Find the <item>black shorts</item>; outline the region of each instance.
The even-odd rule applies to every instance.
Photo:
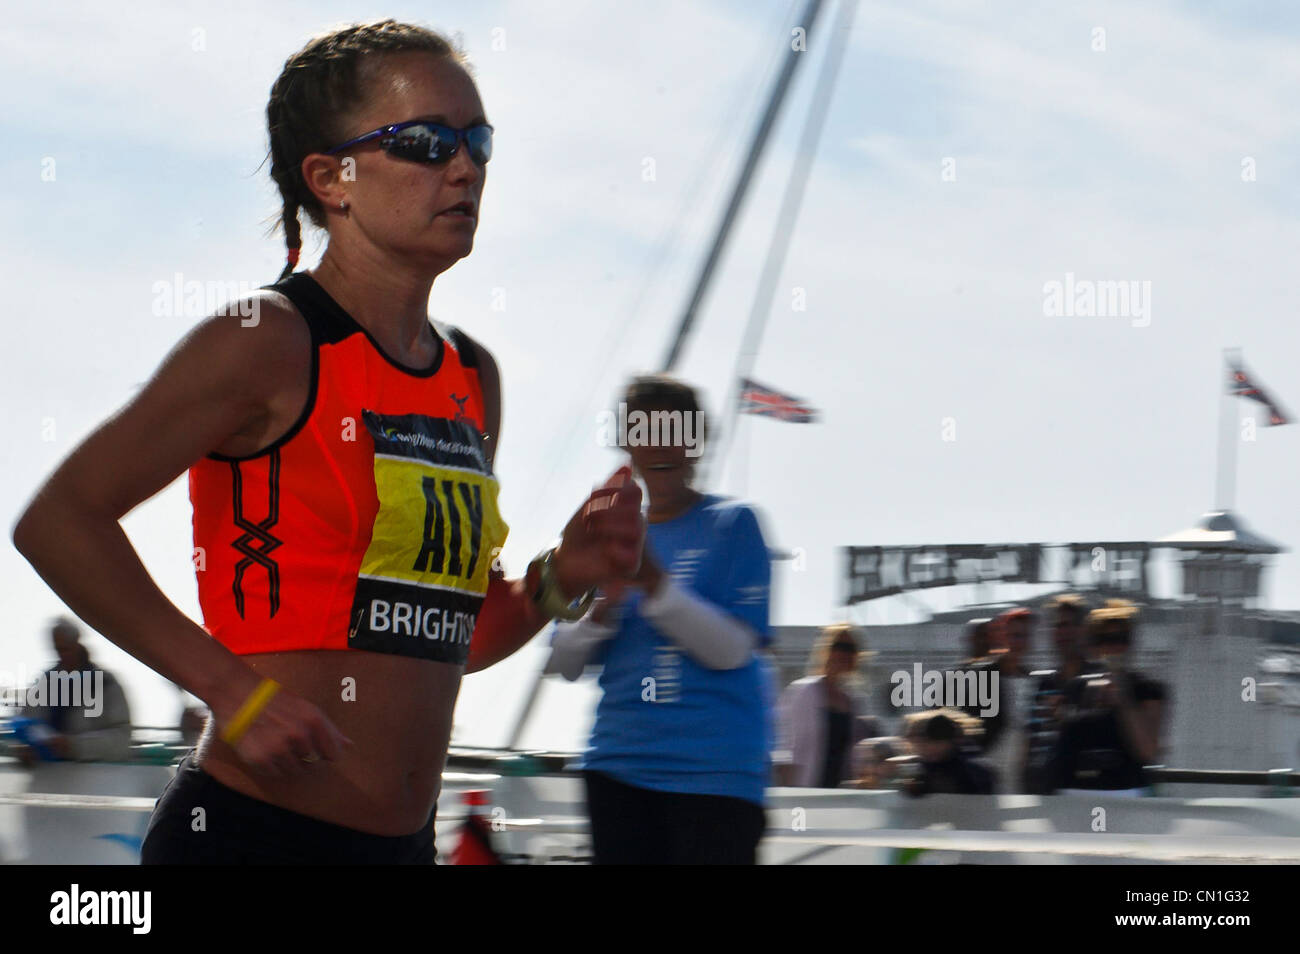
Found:
[[[594,860],[595,864],[700,864],[751,865],[756,863],[757,847],[766,826],[765,813],[761,805],[736,797],[665,792],[628,785],[600,772],[586,771],[585,775]]]
[[[188,864],[211,865],[236,864],[435,864],[434,812],[423,829],[407,836],[381,836],[322,821],[270,804],[226,787],[196,765],[191,752],[178,765],[175,777],[166,786],[153,811],[141,851],[141,864]]]

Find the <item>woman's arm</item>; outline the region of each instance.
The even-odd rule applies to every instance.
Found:
[[[656,569],[656,582],[647,588],[647,597],[640,602],[640,614],[681,647],[700,664],[710,669],[719,670],[736,669],[748,663],[758,643],[758,636],[751,628],[708,601],[683,587],[676,585],[669,576]]]
[[[575,598],[612,575],[623,576],[635,569],[635,561],[629,559],[628,546],[637,547],[644,532],[640,515],[640,491],[630,477],[630,470],[621,478],[622,469],[601,488],[595,491],[566,527],[555,561],[556,581],[565,595]],[[476,623],[465,670],[467,674],[486,669],[523,648],[550,619],[540,613],[531,597],[537,581],[526,577],[507,581],[502,573],[493,574]],[[500,375],[495,359],[485,347],[466,335],[474,352],[483,396],[485,448],[489,461],[494,464],[500,441],[502,406]]]
[[[1113,671],[1103,686],[1092,688],[1090,705],[1096,707],[1105,706],[1112,709],[1125,745],[1133,756],[1145,765],[1154,763],[1159,758],[1160,742],[1160,728],[1163,717],[1164,701],[1158,696],[1139,700],[1135,695],[1136,681],[1140,678],[1139,674],[1129,672],[1119,664],[1114,664]]]
[[[545,674],[559,674],[571,683],[581,677],[589,661],[600,645],[615,635],[617,628],[607,623],[596,621],[590,614],[581,620],[572,622],[562,621],[557,624],[551,647],[551,654],[544,669]]]
[[[1158,760],[1160,749],[1160,728],[1163,712],[1163,702],[1159,700],[1147,700],[1140,702],[1124,697],[1122,692],[1115,706],[1121,730],[1125,735],[1131,751],[1145,765],[1153,764]]]
[[[647,592],[639,607],[639,614],[679,645],[700,664],[715,670],[737,669],[749,663],[767,635],[770,564],[767,548],[753,509],[736,504],[727,521],[717,529],[722,552],[716,553],[713,565],[718,574],[708,591],[719,594],[716,602],[678,584],[660,568],[647,547],[636,582]]]
[[[256,673],[177,608],[154,583],[118,522],[125,514],[172,482],[206,453],[240,439],[260,446],[280,435],[264,433],[283,396],[286,375],[309,375],[312,348],[307,327],[297,314],[270,297],[255,298],[257,322],[246,326],[237,314],[206,319],[180,342],[137,396],[76,447],[37,492],[11,531],[14,545],[69,608],[94,629],[157,672],[206,702],[220,726],[228,722],[262,680]],[[346,740],[315,706],[283,690],[270,703],[236,747],[241,759],[267,772],[288,774],[303,771],[301,757],[314,753],[332,759]]]
[[[555,581],[563,594],[572,600],[590,588],[626,577],[635,571],[644,540],[644,522],[640,512],[641,494],[627,467],[622,467],[588,498],[568,522],[554,558]],[[531,639],[549,619],[540,612],[532,597],[539,584],[532,570],[524,578],[508,581],[498,576],[491,581],[473,633],[466,673],[483,670],[514,653]]]

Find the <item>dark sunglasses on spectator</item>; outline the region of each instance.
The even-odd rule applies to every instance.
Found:
[[[327,150],[325,155],[332,155],[349,148],[376,140],[384,151],[398,158],[428,164],[437,165],[447,163],[457,152],[462,142],[466,143],[472,162],[484,167],[491,157],[493,128],[490,124],[480,124],[461,129],[457,129],[435,122],[417,120],[383,127],[367,133]]]
[[[853,653],[857,653],[857,648],[855,644],[838,642],[832,644],[831,649],[837,651]]]

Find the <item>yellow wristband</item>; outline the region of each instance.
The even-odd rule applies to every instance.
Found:
[[[266,677],[262,682],[249,696],[223,731],[221,735],[222,740],[231,745],[236,745],[281,687],[279,683]]]

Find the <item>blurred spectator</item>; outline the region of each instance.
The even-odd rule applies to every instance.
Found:
[[[975,618],[967,621],[965,628],[965,637],[969,656],[956,667],[960,670],[995,670],[997,661],[989,656],[994,648],[994,634],[997,624],[992,618]],[[1001,708],[997,714],[983,717],[983,744],[996,737],[1000,729]],[[968,715],[979,718],[980,705],[972,700],[970,704],[961,707]]]
[[[808,676],[796,681],[786,688],[779,701],[778,775],[779,784],[809,787],[835,788],[851,775],[850,753],[857,741],[882,734],[879,721],[866,715],[866,704],[861,692],[861,679],[856,670],[862,654],[860,634],[850,624],[835,624],[824,628],[811,653]]]
[[[996,771],[999,793],[1014,793],[1027,791],[1024,777],[1027,749],[1026,722],[1032,688],[1024,661],[1030,644],[1034,615],[1025,607],[1014,607],[999,615],[989,627],[992,644],[987,658],[970,660],[963,668],[980,673],[997,673],[997,713],[981,716],[981,705],[975,701],[963,707],[964,714],[979,720],[982,727],[982,751]],[[967,630],[973,632],[983,620],[972,620]]]
[[[1161,735],[1168,694],[1164,684],[1130,668],[1127,657],[1136,633],[1137,607],[1125,600],[1112,600],[1088,615],[1087,630],[1093,660],[1086,668],[1099,667],[1096,671],[1079,675],[1066,686],[1063,703],[1063,721],[1056,749],[1055,776],[1063,792],[1104,790],[1113,794],[1142,795],[1150,784],[1143,767],[1157,761],[1161,746]]]
[[[1043,607],[1051,626],[1056,657],[1056,669],[1032,672],[1029,708],[1026,724],[1028,742],[1024,778],[1024,791],[1033,794],[1048,794],[1054,789],[1055,781],[1051,764],[1059,735],[1065,688],[1084,671],[1086,652],[1086,636],[1085,627],[1088,611],[1086,602],[1078,594],[1061,594],[1052,599]]]
[[[58,662],[39,677],[36,684],[27,693],[27,702],[22,711],[24,745],[18,746],[14,753],[28,765],[47,759],[66,759],[80,761],[124,761],[129,757],[131,740],[131,717],[125,693],[112,673],[94,665],[80,639],[80,628],[70,619],[62,616],[51,626],[51,638]]]
[[[633,436],[623,444],[648,498],[646,534],[640,569],[633,578],[607,584],[586,618],[557,623],[545,670],[576,681],[588,665],[600,665],[602,698],[597,708],[589,746],[582,761],[595,864],[754,864],[766,823],[763,805],[771,774],[773,684],[764,651],[770,643],[769,604],[770,561],[755,509],[742,501],[698,490],[693,485],[698,457],[679,439],[646,442]],[[662,374],[634,378],[625,389],[620,408],[658,417],[661,412],[697,422],[700,452],[708,425],[694,387]]]
[[[979,721],[956,709],[936,709],[908,715],[904,721],[904,735],[916,759],[912,766],[911,777],[901,786],[908,794],[916,796],[927,794],[993,794],[995,787],[994,771],[969,752],[982,730]]]
[[[854,787],[862,789],[891,789],[899,787],[895,775],[895,763],[890,761],[904,752],[904,743],[901,738],[887,736],[862,740],[854,747],[853,764]]]

